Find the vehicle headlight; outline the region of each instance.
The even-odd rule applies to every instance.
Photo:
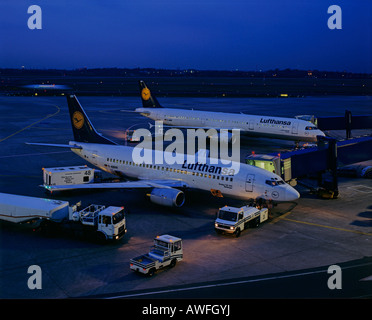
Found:
[[[215,223],[215,227],[218,227],[218,223]]]
[[[230,230],[234,230],[236,228],[234,226],[230,226]]]

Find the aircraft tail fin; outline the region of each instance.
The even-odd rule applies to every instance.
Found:
[[[163,108],[157,100],[156,97],[152,95],[150,90],[147,86],[144,81],[140,80],[139,82],[139,86],[141,97],[143,108]]]
[[[115,145],[116,143],[104,137],[96,131],[88,117],[79,102],[76,95],[66,95],[74,137],[74,141],[79,142],[93,143],[104,144],[108,144]]]

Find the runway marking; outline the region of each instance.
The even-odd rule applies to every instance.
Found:
[[[331,229],[353,233],[365,235],[372,236],[372,233],[368,233],[355,230],[341,228],[324,225],[309,222],[301,221],[297,220],[288,218],[284,218],[281,220],[284,220],[292,222],[304,224],[314,226]]]
[[[113,295],[109,297],[105,297],[104,299],[115,299],[135,297],[145,296],[149,295],[158,294],[177,292],[203,289],[217,287],[221,287],[225,286],[251,283],[263,281],[275,280],[296,277],[327,272],[328,267],[323,268],[319,270],[313,270],[302,272],[284,275],[269,276],[261,278],[244,280],[238,281],[234,281],[223,283],[212,284],[208,285],[208,284],[204,285],[182,288],[164,290],[160,290],[147,292],[129,294],[119,295]],[[342,267],[343,270],[359,267],[371,265],[368,261],[367,263],[363,263],[358,265],[346,266]]]
[[[53,114],[50,114],[40,120],[37,121],[25,127],[10,135],[2,139],[0,139],[0,142],[2,142],[6,140],[23,131],[29,128],[42,121],[54,116],[60,112],[60,108],[59,107],[55,105],[54,108],[55,106],[58,110]]]
[[[287,212],[278,217],[274,218],[273,220],[269,222],[269,224],[273,224],[279,222],[279,221],[284,219],[293,212],[290,211],[288,212]]]
[[[13,178],[23,178],[27,177],[28,178],[40,178],[40,176],[34,175],[6,175],[0,174],[0,177]]]
[[[26,156],[34,156],[39,155],[56,154],[64,153],[68,153],[71,151],[58,151],[60,152],[55,152],[39,153],[34,153],[24,154],[10,155],[4,156],[0,156],[0,159],[3,158],[21,157]]]
[[[292,202],[292,205],[286,210],[288,211],[285,211],[279,216],[275,218],[271,221],[270,220],[269,224],[273,224],[279,222],[281,220],[282,220],[292,213],[292,210],[297,206],[297,202]]]
[[[370,193],[372,192],[372,188],[368,186],[360,185],[356,185],[354,186],[350,186],[346,188],[351,189],[352,189],[352,190],[364,193]]]
[[[372,281],[372,275],[368,276],[359,280],[360,281]]]

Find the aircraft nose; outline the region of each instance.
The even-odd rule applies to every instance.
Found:
[[[292,201],[296,200],[301,197],[300,196],[299,192],[292,187],[288,185],[286,189],[285,196],[285,201]]]
[[[323,136],[326,136],[325,133],[318,129],[317,135],[325,137]]]

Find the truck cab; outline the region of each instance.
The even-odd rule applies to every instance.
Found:
[[[103,233],[107,239],[111,239],[116,240],[120,239],[126,232],[124,209],[123,207],[115,207],[111,206],[99,213],[98,227],[97,230]]]
[[[82,225],[96,227],[97,237],[102,240],[119,240],[127,231],[126,227],[126,223],[124,211],[124,207],[119,207],[111,206],[107,207],[100,205],[91,204],[91,205],[80,211],[75,211],[72,215],[71,220],[76,221],[81,221]]]
[[[215,229],[217,233],[224,233],[233,234],[239,238],[241,231],[249,227],[257,227],[261,223],[268,219],[268,209],[264,208],[260,210],[255,207],[248,206],[244,206],[239,208],[235,207],[226,206],[219,209],[215,223]]]

